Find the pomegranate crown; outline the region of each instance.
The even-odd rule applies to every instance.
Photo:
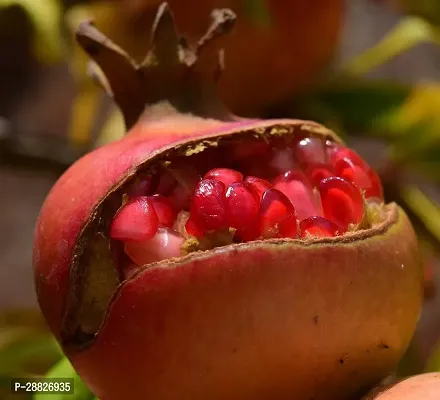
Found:
[[[214,9],[211,14],[212,22],[207,31],[198,41],[195,46],[190,46],[185,38],[178,34],[172,12],[166,1],[160,5],[152,28],[150,49],[142,62],[137,63],[123,50],[97,29],[91,20],[80,24],[76,33],[76,40],[93,61],[91,71],[93,76],[118,105],[123,115],[127,129],[134,125],[142,114],[146,106],[167,100],[178,112],[188,112],[201,116],[222,119],[229,119],[229,112],[223,104],[215,95],[214,85],[220,76],[224,66],[224,49],[218,51],[214,76],[207,77],[199,67],[203,63],[209,44],[230,31],[237,17],[231,9]],[[95,66],[100,67],[101,73]]]

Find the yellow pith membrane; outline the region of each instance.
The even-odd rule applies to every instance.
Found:
[[[123,187],[122,203],[111,224],[110,233],[120,269],[124,278],[131,275],[140,266],[230,244],[277,238],[288,238],[308,241],[318,238],[349,235],[355,231],[370,229],[384,219],[383,193],[379,178],[357,153],[336,142],[329,136],[308,133],[299,135],[243,138],[202,146],[184,154],[177,154],[157,161],[139,171],[134,179]]]

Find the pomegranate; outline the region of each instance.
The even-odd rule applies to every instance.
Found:
[[[370,388],[390,372],[402,356],[414,332],[421,306],[423,276],[414,232],[406,215],[396,204],[385,204],[380,183],[372,169],[355,153],[346,148],[335,133],[311,121],[242,119],[230,114],[214,94],[213,85],[199,66],[209,42],[230,29],[235,16],[230,10],[214,10],[214,22],[196,48],[189,47],[175,32],[171,10],[163,3],[153,27],[151,48],[143,64],[137,64],[88,22],[80,25],[76,39],[106,75],[104,83],[122,110],[129,132],[124,138],[93,151],[75,163],[56,183],[43,205],[36,227],[33,259],[38,300],[48,324],[81,377],[100,400],[139,399],[347,399]]]
[[[419,375],[413,376],[384,388],[380,388],[364,399],[367,400],[436,400],[440,398],[440,373],[426,373]]]

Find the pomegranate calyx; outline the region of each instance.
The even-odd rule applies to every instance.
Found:
[[[202,74],[197,66],[204,61],[204,56],[215,39],[229,32],[234,24],[236,16],[230,9],[217,9],[212,12],[212,22],[206,33],[198,42],[196,48],[190,48],[186,40],[177,33],[173,15],[167,3],[161,3],[152,30],[150,49],[142,63],[137,63],[123,50],[102,33],[89,21],[80,24],[76,33],[76,41],[99,67],[102,73],[92,64],[92,75],[118,105],[123,115],[127,130],[133,126],[144,112],[145,107],[168,101],[176,113],[189,113],[199,116],[228,121],[235,119],[216,95],[213,86],[223,70],[224,59],[222,49],[218,54],[218,60],[213,79]]]

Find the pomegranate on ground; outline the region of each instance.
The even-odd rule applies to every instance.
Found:
[[[285,119],[271,120],[242,119],[231,114],[214,95],[213,88],[199,64],[208,42],[229,29],[235,16],[228,10],[217,10],[210,30],[197,48],[190,48],[175,34],[171,11],[163,4],[154,26],[152,47],[143,64],[137,64],[89,23],[80,26],[77,39],[106,75],[104,84],[120,107],[130,132],[123,139],[95,150],[78,161],[58,180],[42,207],[36,229],[34,251],[35,279],[39,303],[47,322],[81,378],[101,400],[118,400],[129,396],[136,399],[229,400],[304,399],[350,399],[369,390],[395,367],[412,337],[421,307],[423,278],[415,235],[406,214],[395,204],[385,204],[379,178],[358,154],[345,147],[335,133],[314,122]]]

